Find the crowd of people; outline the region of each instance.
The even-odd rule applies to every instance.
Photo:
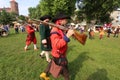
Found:
[[[88,30],[87,28],[86,30],[86,25],[80,25],[79,23],[77,24],[71,23],[69,27],[72,28],[73,28],[78,31],[78,32],[82,34],[82,33],[86,32],[85,33],[87,32],[88,34],[88,38],[91,39],[95,39],[95,37],[99,32],[99,39],[104,39],[102,38],[106,37],[110,38],[111,36],[114,37],[118,38],[119,37],[120,29],[120,25],[112,26],[112,24],[108,24],[100,25],[96,26],[96,25],[89,26]]]
[[[46,57],[46,61],[48,62],[48,65],[44,71],[40,74],[40,78],[44,79],[45,80],[50,80],[49,75],[51,74],[54,76],[52,77],[58,78],[59,75],[63,75],[64,79],[65,80],[70,80],[69,77],[68,63],[67,58],[67,53],[66,53],[68,48],[67,45],[69,41],[70,43],[70,37],[74,34],[74,30],[72,29],[67,30],[69,31],[65,31],[57,27],[53,27],[51,28],[48,24],[44,23],[45,22],[50,22],[50,20],[56,25],[60,25],[62,26],[67,24],[68,23],[68,19],[70,19],[70,17],[65,14],[64,14],[58,13],[60,14],[57,14],[52,20],[51,17],[52,16],[46,15],[43,16],[39,19],[43,21],[42,24],[41,22],[39,26],[40,42],[40,52],[41,50],[39,57],[40,55],[40,58]],[[36,47],[37,41],[35,33],[35,30],[32,25],[33,22],[30,20],[29,20],[27,25],[26,26],[27,37],[26,38],[26,44],[24,48],[25,51],[27,51],[30,44],[33,42],[34,48],[34,50],[38,50],[37,45]],[[58,68],[53,68],[55,66]]]
[[[99,39],[102,39],[103,37],[105,37],[105,36],[109,38],[112,36],[112,37],[115,37],[118,38],[120,32],[120,26],[117,26],[117,27],[112,27],[113,26],[105,27],[105,26],[100,26],[99,28],[96,29],[90,28],[88,30],[89,39],[94,39],[95,36],[95,33],[99,33]],[[97,30],[96,32],[95,30]],[[112,35],[113,35],[113,36]]]
[[[51,73],[53,77],[58,78],[60,74],[61,75],[64,77],[64,80],[70,80],[69,75],[68,65],[67,52],[68,46],[68,42],[70,42],[70,38],[74,33],[74,29],[75,29],[81,34],[85,32],[85,27],[82,25],[71,23],[71,24],[67,26],[63,26],[66,25],[68,23],[68,19],[71,17],[63,13],[59,13],[53,18],[49,15],[44,15],[39,19],[43,21],[37,27],[34,25],[32,20],[28,20],[27,23],[28,24],[22,25],[15,24],[14,27],[15,33],[19,33],[19,29],[21,32],[25,32],[27,33],[25,45],[24,49],[25,51],[29,50],[29,44],[30,46],[32,42],[35,51],[38,50],[37,43],[37,39],[35,33],[37,31],[39,32],[40,38],[40,55],[39,53],[40,58],[46,57],[46,61],[48,62],[48,65],[45,70],[44,69],[42,73],[40,73],[40,78],[44,79],[45,80],[50,80],[49,74],[50,75]],[[103,38],[106,32],[107,33],[106,37],[110,38],[110,35],[113,34],[114,34],[113,37],[118,37],[120,30],[120,26],[112,28],[111,26],[102,26],[96,29],[93,29],[93,27],[91,27],[87,30],[88,32],[89,39],[94,39],[95,34],[95,30],[97,30],[99,34],[99,39],[103,39]],[[6,25],[2,27],[6,32],[9,32],[9,27],[10,26]],[[62,26],[66,28],[70,28],[67,31],[57,26],[57,25]],[[56,25],[53,27],[46,23],[50,22],[50,21]]]
[[[14,23],[14,27],[13,27],[16,34],[22,32],[20,33],[26,32],[26,23],[20,23],[22,24],[18,23]],[[36,24],[32,24],[32,28],[33,27],[35,31],[38,31],[38,26]]]
[[[68,29],[67,31],[63,29],[62,28],[64,27],[67,28],[69,27],[67,26],[63,26],[65,25],[68,23],[68,19],[71,17],[63,13],[59,13],[53,18],[49,15],[45,15],[40,18],[43,22],[40,22],[40,24],[36,26],[33,21],[29,19],[26,24],[15,23],[12,29],[14,29],[14,33],[17,34],[25,32],[25,34],[27,34],[25,41],[24,51],[27,52],[29,49],[29,47],[32,43],[33,47],[33,50],[38,51],[39,49],[40,53],[39,54],[40,58],[46,57],[46,61],[48,64],[48,65],[45,70],[44,69],[42,73],[40,73],[40,78],[44,79],[45,80],[50,80],[49,75],[51,74],[53,77],[58,78],[60,74],[61,75],[64,77],[64,80],[70,80],[69,76],[68,63],[67,56],[68,42],[70,42],[70,37],[74,34],[74,30],[72,29]],[[39,33],[40,39],[40,50],[37,46],[37,42],[36,31],[40,32]],[[4,25],[2,28],[3,29],[7,32],[10,32],[9,26]],[[48,24],[45,23],[52,22],[55,26],[53,27]],[[58,25],[62,27],[61,29]],[[58,68],[53,68],[56,67]]]

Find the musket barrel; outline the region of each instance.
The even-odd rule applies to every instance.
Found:
[[[33,19],[34,21],[38,21],[44,24],[50,25],[52,27],[57,27],[63,30],[67,30],[69,29],[65,27],[60,25],[57,25],[53,23],[45,22],[41,20]]]

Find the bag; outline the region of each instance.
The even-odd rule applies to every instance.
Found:
[[[68,62],[66,58],[64,57],[60,57],[58,60],[58,65],[65,66],[69,63]]]
[[[53,59],[51,62],[50,72],[54,78],[58,78],[62,69],[62,66],[60,66],[56,64],[55,63]]]

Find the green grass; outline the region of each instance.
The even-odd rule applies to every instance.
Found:
[[[67,45],[69,45],[68,53],[67,57],[69,62],[70,80],[120,80],[120,37],[119,35],[119,38],[115,38],[111,37],[113,36],[112,34],[110,38],[107,38],[105,35],[104,38],[101,40],[99,40],[98,35],[97,33],[94,40],[87,39],[87,40],[86,44],[84,46],[82,45],[77,41],[72,38],[71,37],[71,42]],[[39,78],[39,74],[44,71],[47,65],[47,63],[45,59],[41,59],[39,56],[40,50],[36,51],[33,50],[33,46],[31,43],[30,47],[30,51],[29,49],[26,53],[23,49],[25,45],[26,33],[22,33],[16,34],[14,33],[13,28],[12,30],[8,36],[6,37],[0,37],[0,80],[40,80]],[[40,47],[40,39],[39,34],[40,33],[36,32],[37,40],[38,41],[37,46]],[[63,80],[63,77],[58,78],[60,79],[55,79],[51,76],[50,75],[51,80]]]

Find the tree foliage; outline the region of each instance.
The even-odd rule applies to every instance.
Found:
[[[54,16],[57,12],[63,12],[71,16],[74,12],[75,8],[75,0],[54,0],[52,10]]]
[[[78,13],[79,14],[80,13],[84,13],[81,15],[85,17],[84,18],[88,21],[86,22],[90,22],[91,20],[95,20],[97,22],[103,22],[101,23],[106,22],[110,22],[111,21],[110,16],[111,12],[114,12],[112,11],[119,7],[120,4],[119,3],[120,1],[118,0],[84,0],[83,2],[85,6],[81,9],[80,10]]]
[[[29,17],[31,18],[35,18],[36,16],[36,8],[35,7],[31,7],[28,9],[29,13]]]
[[[6,25],[7,24],[11,24],[13,20],[14,22],[16,19],[16,14],[12,13],[9,13],[4,10],[3,9],[1,13],[0,11],[0,24]]]
[[[93,20],[97,22],[102,22],[100,23],[106,22],[110,22],[111,20],[110,15],[112,11],[119,7],[120,7],[120,0],[82,0],[84,5],[83,8],[80,8],[79,11],[75,11],[76,8],[75,7],[76,0],[40,0],[39,4],[34,8],[29,8],[29,14],[30,12],[29,16],[32,18],[36,18],[38,19],[43,15],[50,14],[48,15],[54,16],[56,13],[61,12],[67,13],[68,15],[73,16],[77,16],[77,18],[75,19],[80,20],[86,20],[87,22],[91,22]]]
[[[48,15],[48,14],[52,16],[54,16],[56,13],[61,12],[67,13],[69,15],[73,15],[75,8],[75,2],[77,1],[73,0],[40,0],[39,4],[37,5],[35,9],[33,8],[29,8],[29,12],[30,14],[28,15],[32,18],[39,18],[44,15]]]
[[[41,0],[38,6],[40,7],[41,16],[45,15],[49,15],[47,14],[52,15],[52,9],[54,0]]]
[[[20,23],[24,23],[28,21],[26,20],[28,20],[26,16],[22,15],[20,15],[17,17],[17,21]]]

